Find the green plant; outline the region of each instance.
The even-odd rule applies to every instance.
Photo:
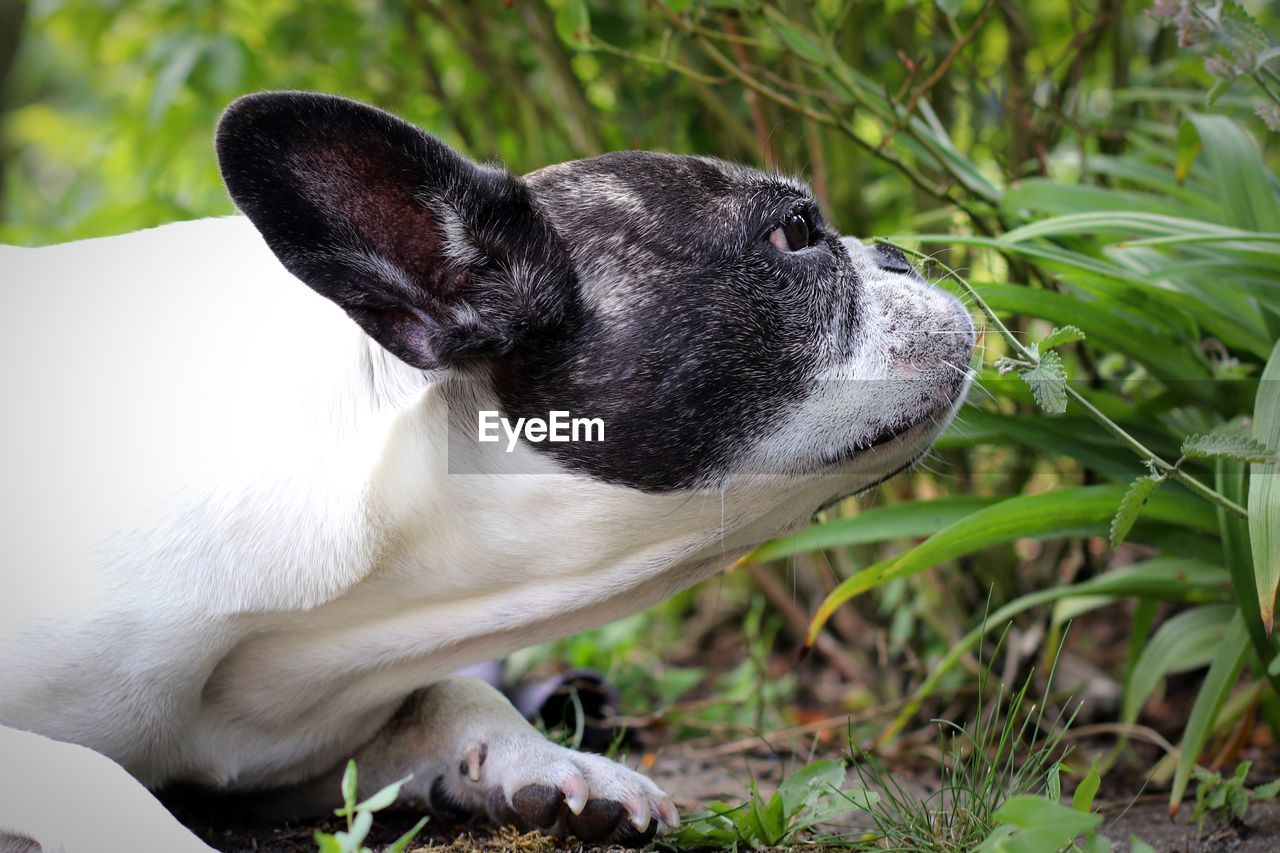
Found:
[[[975,379],[987,397],[965,411],[938,449],[969,477],[963,490],[992,502],[944,498],[936,511],[888,506],[849,519],[838,513],[749,557],[764,560],[816,546],[844,554],[849,573],[818,608],[808,636],[812,643],[839,606],[935,567],[1029,542],[1069,538],[1106,540],[1121,559],[1089,552],[1084,572],[1063,584],[1046,564],[1039,588],[1002,598],[985,627],[938,641],[929,673],[883,737],[893,737],[947,679],[985,631],[1048,603],[1051,642],[1069,616],[1129,599],[1134,613],[1125,673],[1126,721],[1131,722],[1164,676],[1192,662],[1206,674],[1185,727],[1169,799],[1176,809],[1205,745],[1240,720],[1240,704],[1226,701],[1244,676],[1268,723],[1280,736],[1280,648],[1272,631],[1280,571],[1280,468],[1280,219],[1280,181],[1247,123],[1256,101],[1214,92],[1210,105],[1228,115],[1204,113],[1206,75],[1178,88],[1153,65],[1131,91],[1107,90],[1104,107],[1086,78],[1054,77],[1055,59],[1041,56],[1042,78],[1009,82],[1014,92],[1044,86],[1035,103],[1004,103],[1012,124],[994,129],[952,104],[966,134],[938,118],[931,104],[953,67],[983,68],[985,36],[1000,16],[1011,44],[1024,24],[1005,4],[954,5],[947,12],[950,47],[926,70],[913,63],[900,86],[871,78],[851,62],[842,16],[766,3],[739,9],[730,23],[697,5],[659,5],[669,26],[762,103],[834,133],[901,171],[925,195],[946,206],[948,230],[906,229],[886,240],[910,251],[910,245],[948,253],[942,282],[980,311],[988,332]],[[1238,64],[1270,104],[1278,52],[1261,43],[1262,29],[1235,3],[1216,4],[1214,49]],[[1160,633],[1156,610],[1163,602],[1191,607],[1189,619],[1215,640],[1208,657],[1145,653]],[[868,559],[862,544],[878,536],[892,543],[921,535],[925,541]],[[1094,30],[1080,31],[1063,54],[1084,56]],[[794,74],[772,74],[764,57],[778,57]],[[1016,156],[991,156],[991,146],[1003,144]]]
[[[1195,805],[1191,818],[1197,822],[1198,829],[1203,832],[1206,820],[1211,819],[1221,826],[1229,826],[1242,824],[1252,802],[1274,800],[1280,793],[1280,779],[1250,788],[1246,786],[1245,781],[1253,763],[1245,761],[1239,764],[1233,774],[1225,777],[1220,771],[1212,771],[1197,767],[1194,772],[1195,786]]]
[[[1087,805],[1083,808],[1065,806],[1054,797],[1022,795],[1010,799],[991,815],[999,824],[976,849],[980,853],[1033,853],[1039,851],[1060,850],[1070,845],[1075,850],[1075,841],[1082,835],[1086,836],[1085,849],[1094,850],[1099,843],[1103,851],[1112,849],[1106,839],[1096,834],[1095,829],[1101,822],[1101,817],[1090,812]]]
[[[1068,751],[1062,744],[1073,718],[1061,712],[1048,720],[1045,702],[1028,701],[1035,674],[1027,675],[1019,689],[1009,692],[1000,684],[987,701],[990,680],[986,668],[979,668],[978,695],[982,698],[971,726],[937,720],[941,742],[937,791],[925,797],[919,796],[865,750],[854,765],[864,785],[883,793],[868,810],[876,829],[875,843],[892,849],[918,851],[970,851],[997,830],[1004,807],[1047,789],[1055,803],[1060,794],[1059,773]],[[1049,665],[1043,691],[1048,695],[1058,666],[1056,658]],[[1004,644],[1003,634],[995,650]]]
[[[341,783],[344,805],[333,812],[336,816],[345,818],[348,829],[331,834],[318,830],[313,835],[320,853],[373,853],[363,843],[373,824],[373,813],[391,806],[398,796],[402,786],[412,778],[412,774],[383,788],[363,801],[357,802],[358,776],[356,761],[348,760]],[[403,853],[429,820],[424,816],[409,830],[384,849],[386,853]]]
[[[767,801],[760,796],[757,784],[752,781],[749,800],[736,805],[716,801],[710,803],[707,810],[684,820],[680,829],[663,839],[663,845],[677,847],[713,847],[732,850],[772,847],[801,841],[819,826],[854,811],[866,811],[878,801],[877,795],[861,788],[843,788],[848,771],[844,762],[837,760],[815,761],[783,779],[774,793]]]
[[[1098,830],[1103,817],[1093,811],[1093,802],[1101,783],[1101,776],[1095,763],[1076,788],[1069,807],[1062,803],[1058,766],[1051,768],[1044,795],[1021,795],[1011,798],[991,815],[998,824],[976,849],[980,853],[1037,853],[1041,851],[1064,850],[1106,853],[1114,849],[1112,842]],[[1154,853],[1154,848],[1132,834],[1129,839],[1129,853]]]

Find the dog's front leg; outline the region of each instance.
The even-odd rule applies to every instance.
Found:
[[[527,722],[503,695],[482,680],[453,676],[417,692],[378,737],[357,755],[364,796],[412,771],[414,778],[404,790],[438,812],[470,814],[484,811],[495,821],[544,830],[558,836],[573,835],[585,842],[646,843],[658,830],[678,824],[678,813],[660,789],[647,778],[603,756],[580,753],[552,743]]]
[[[583,841],[628,844],[646,843],[657,833],[678,825],[678,812],[661,790],[648,778],[602,756],[582,753],[551,743],[522,717],[503,695],[480,679],[453,676],[414,693],[381,732],[355,755],[362,799],[412,772],[414,778],[402,788],[402,801],[417,802],[436,813],[457,818],[485,812],[495,821],[528,829],[537,828],[559,837],[571,835]],[[307,785],[308,791],[332,799],[338,790],[336,774]]]

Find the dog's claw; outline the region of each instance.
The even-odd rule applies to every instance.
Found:
[[[631,797],[624,801],[624,807],[632,824],[638,832],[643,833],[648,829],[651,821],[651,814],[649,805],[643,798]]]
[[[481,778],[481,767],[484,761],[486,751],[483,745],[477,745],[468,749],[465,754],[466,772],[467,778],[474,783],[478,783]]]
[[[587,804],[589,795],[589,789],[586,780],[580,776],[569,776],[560,784],[560,790],[564,795],[566,805],[574,815],[580,815]]]
[[[658,802],[657,809],[657,813],[661,822],[672,829],[678,828],[680,823],[679,812],[670,800],[664,798]]]

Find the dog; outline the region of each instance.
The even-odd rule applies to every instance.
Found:
[[[252,794],[268,813],[297,816],[334,807],[345,760],[357,759],[362,796],[411,773],[401,797],[433,811],[474,813],[591,842],[641,843],[679,823],[673,803],[645,776],[601,756],[575,752],[546,740],[491,686],[451,674],[471,664],[633,614],[727,567],[766,539],[795,530],[828,504],[876,485],[919,459],[952,416],[967,391],[975,327],[961,303],[924,280],[899,251],[839,237],[802,182],[709,158],[627,151],[547,167],[523,176],[469,160],[418,128],[373,107],[330,95],[278,91],[245,96],[226,109],[215,134],[218,161],[229,195],[243,214],[39,249],[3,248],[0,329],[7,415],[1,445],[6,589],[0,609],[0,827],[15,848],[83,850],[205,849],[147,793],[178,782]],[[560,413],[601,423],[592,440],[557,440],[531,425]],[[516,440],[480,440],[495,415],[525,427]]]

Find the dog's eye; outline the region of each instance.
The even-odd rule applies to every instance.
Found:
[[[768,240],[780,250],[794,252],[810,246],[810,227],[804,216],[799,213],[792,213],[777,227],[768,234]]]

